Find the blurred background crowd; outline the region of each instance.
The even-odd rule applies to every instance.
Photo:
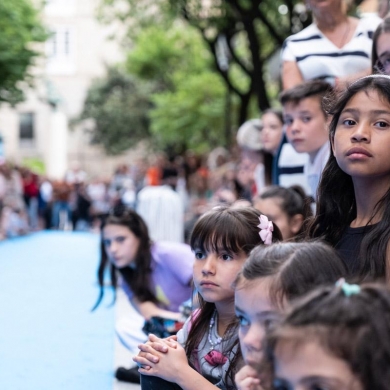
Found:
[[[157,189],[156,198],[166,202],[159,212],[164,221],[163,208],[167,212],[170,207],[181,216],[180,229],[184,229],[175,240],[180,241],[187,240],[193,223],[200,214],[220,203],[231,204],[238,200],[250,202],[259,194],[257,174],[258,160],[251,158],[242,158],[242,152],[239,146],[230,150],[220,147],[207,154],[201,155],[188,151],[181,155],[169,156],[162,152],[154,154],[150,158],[140,159],[131,164],[120,164],[109,177],[89,176],[76,162],[66,173],[62,180],[54,180],[44,175],[38,174],[28,168],[4,162],[0,167],[1,239],[10,238],[44,229],[53,229],[83,231],[98,231],[102,217],[118,204],[137,209],[145,213],[149,207],[144,204],[151,188]],[[168,238],[162,236],[163,232],[158,232],[155,225],[154,240]],[[249,130],[259,132],[254,127]],[[168,196],[173,195],[173,200]]]

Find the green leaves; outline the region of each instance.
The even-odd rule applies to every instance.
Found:
[[[150,114],[151,120],[151,131],[157,143],[164,146],[170,146],[178,152],[183,151],[179,148],[189,148],[200,153],[205,152],[216,146],[224,143],[224,108],[225,88],[220,78],[214,73],[205,71],[194,75],[189,74],[183,82],[177,84],[174,92],[155,93],[152,98],[155,105]]]
[[[41,23],[39,15],[39,10],[35,8],[30,0],[0,0],[0,29],[1,33],[0,40],[0,102],[7,102],[14,104],[23,99],[23,95],[21,82],[32,83],[31,67],[40,53],[36,44],[45,41],[48,35],[44,27]]]
[[[74,123],[82,123],[86,120],[92,120],[93,124],[92,129],[88,129],[92,134],[93,142],[101,144],[105,149],[107,153],[113,155],[121,153],[131,147],[135,146],[138,141],[149,137],[149,130],[148,111],[150,107],[148,84],[142,83],[126,74],[118,68],[109,68],[105,78],[95,80],[92,84],[89,90],[84,104],[84,108],[79,118],[74,121]]]

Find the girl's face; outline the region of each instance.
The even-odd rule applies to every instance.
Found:
[[[237,254],[225,252],[222,248],[218,253],[203,251],[199,249],[194,249],[195,259],[193,270],[193,275],[194,285],[205,301],[215,303],[232,302],[234,298],[234,291],[232,285],[236,278],[238,273],[246,259],[247,255],[243,252]]]
[[[303,342],[298,344],[293,341],[281,341],[276,345],[275,355],[274,390],[363,390],[362,384],[352,372],[346,361],[332,355],[328,352],[315,341],[311,341]]]
[[[255,200],[254,207],[265,215],[278,226],[282,234],[283,240],[286,240],[293,237],[298,233],[301,228],[303,221],[303,217],[300,213],[296,215],[291,218],[282,210],[281,205],[282,199],[275,197],[271,197],[269,198],[262,199],[260,198]]]
[[[235,291],[235,305],[236,315],[239,320],[240,325],[239,332],[240,346],[246,364],[256,368],[259,366],[263,356],[263,341],[267,328],[278,318],[278,310],[271,302],[269,298],[269,290],[272,277],[265,277],[250,281],[244,280],[240,282]]]
[[[277,151],[282,138],[283,130],[283,124],[278,117],[278,116],[272,113],[265,113],[262,117],[263,128],[261,132],[261,139],[263,146],[264,150],[274,155],[275,155]]]
[[[382,33],[378,38],[377,40],[376,47],[378,57],[378,61],[376,65],[377,65],[380,71],[388,75],[390,75],[390,32],[385,32],[387,33]]]
[[[108,224],[103,229],[102,237],[107,256],[110,262],[117,268],[123,268],[134,263],[139,247],[140,241],[128,227],[122,225]]]
[[[383,99],[374,89],[367,91],[361,91],[354,95],[346,105],[339,118],[332,144],[333,152],[338,164],[343,171],[354,178],[362,177],[373,179],[381,178],[390,176],[390,161],[389,157],[390,137],[390,104]]]

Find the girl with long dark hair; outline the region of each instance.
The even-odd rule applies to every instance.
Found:
[[[192,268],[194,260],[194,256],[189,245],[172,242],[152,242],[149,237],[147,226],[141,217],[133,210],[119,206],[104,221],[101,228],[101,257],[98,272],[98,280],[100,288],[100,294],[93,310],[97,308],[104,296],[104,278],[107,267],[109,269],[112,286],[115,292],[119,280],[121,286],[136,310],[141,315],[120,319],[116,325],[116,331],[120,340],[132,353],[136,353],[138,344],[146,340],[146,336],[141,329],[145,321],[153,317],[160,317],[179,321],[181,317],[179,310],[180,305],[191,297]],[[118,379],[134,382],[139,382],[138,371],[119,368],[116,374]]]
[[[320,182],[318,193],[317,213],[309,228],[309,237],[320,237],[337,248],[348,268],[349,274],[360,279],[375,278],[389,279],[390,201],[390,76],[372,75],[360,79],[348,87],[345,91],[332,105],[329,112],[333,116],[329,127],[330,131],[331,153]]]

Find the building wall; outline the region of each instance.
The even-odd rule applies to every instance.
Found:
[[[104,26],[96,20],[96,10],[99,0],[48,0],[42,16],[45,23],[54,34],[42,47],[45,57],[38,61],[33,71],[37,75],[35,86],[27,91],[27,100],[13,108],[5,104],[0,107],[0,133],[3,137],[5,158],[21,164],[26,157],[42,160],[47,166],[52,163],[53,154],[48,151],[53,144],[50,140],[57,135],[52,126],[53,107],[48,104],[48,100],[60,99],[56,109],[64,113],[68,121],[75,117],[81,112],[88,87],[93,79],[105,75],[105,65],[119,62],[124,58],[117,41],[108,39],[113,35],[120,35],[120,27],[116,25]],[[105,156],[101,148],[89,145],[89,137],[81,128],[68,131],[64,147],[54,153],[58,155],[65,154],[68,167],[75,160],[79,161],[83,169],[92,175],[110,175],[117,164],[129,161],[138,152],[134,151],[115,158]],[[33,113],[34,118],[33,122],[34,134],[33,139],[20,139],[19,131],[21,120],[21,114]]]

